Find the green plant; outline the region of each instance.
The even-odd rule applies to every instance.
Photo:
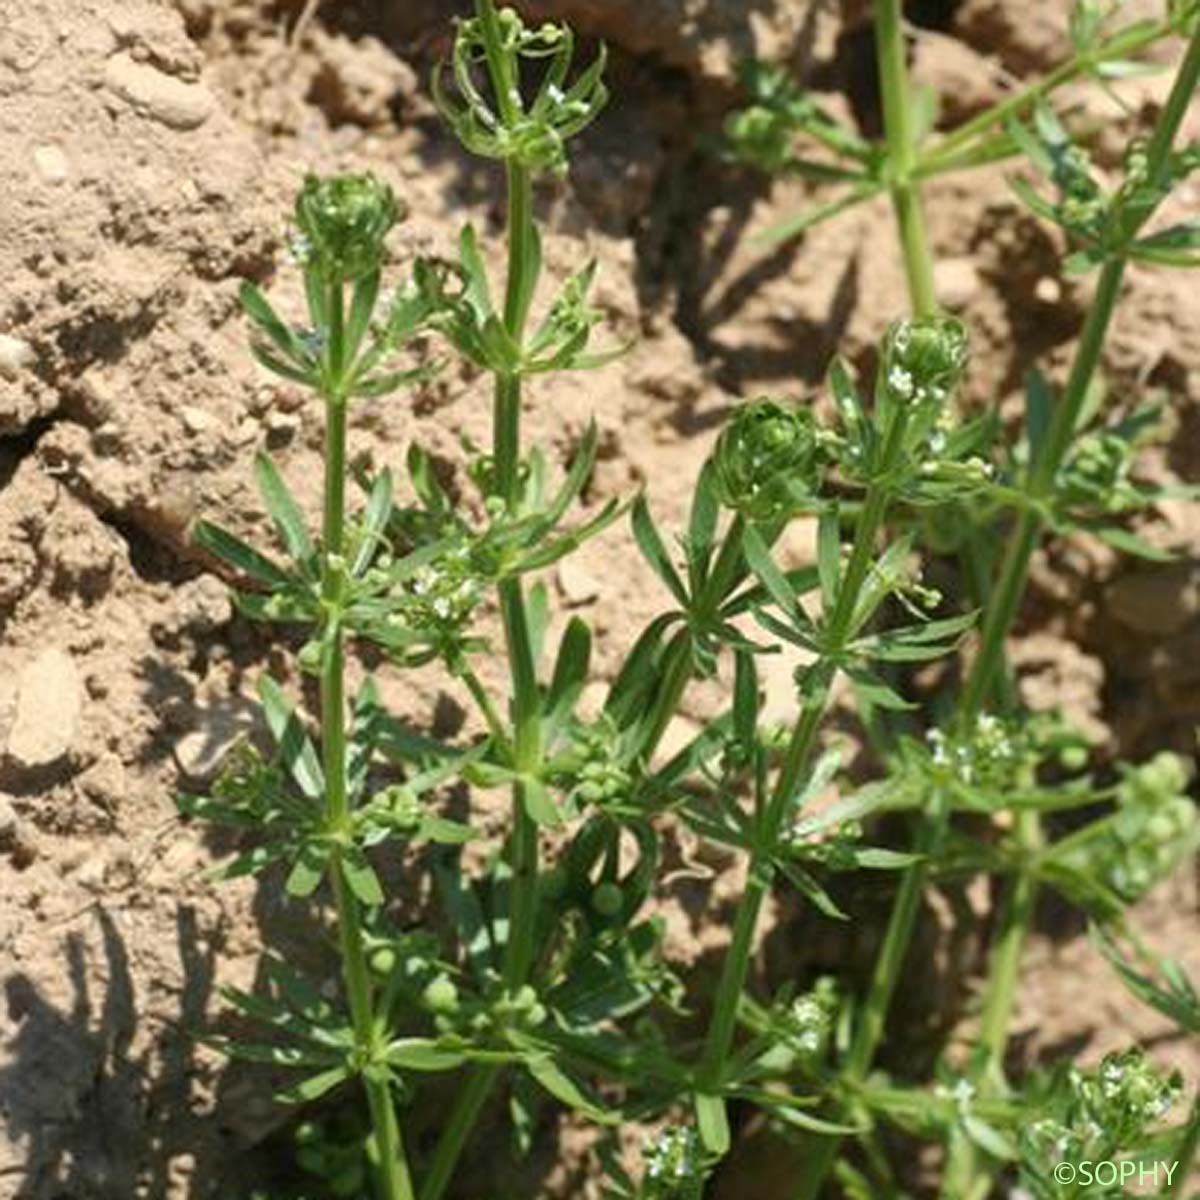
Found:
[[[521,434],[523,392],[547,372],[592,369],[621,350],[594,350],[593,263],[582,267],[543,305],[534,176],[564,170],[569,141],[604,107],[603,54],[572,78],[573,38],[564,26],[527,27],[515,12],[478,0],[433,91],[450,126],[469,151],[502,161],[507,183],[507,270],[499,303],[474,229],[462,230],[456,262],[420,261],[389,298],[381,291],[386,236],[400,213],[390,190],[368,175],[306,180],[294,213],[308,318],[290,323],[250,284],[241,293],[261,365],[325,401],[323,523],[315,539],[275,465],[262,455],[255,470],[285,563],[204,522],[195,540],[246,578],[237,603],[247,618],[302,627],[298,667],[319,682],[319,734],[270,676],[259,687],[274,752],[239,745],[209,796],[184,799],[185,813],[240,829],[248,841],[222,873],[248,875],[283,863],[288,893],[327,900],[313,915],[337,949],[343,988],[333,997],[287,963],[266,957],[257,992],[227,991],[231,1006],[269,1031],[263,1040],[221,1039],[230,1054],[298,1070],[283,1100],[304,1105],[351,1085],[366,1099],[362,1121],[301,1125],[297,1160],[333,1194],[440,1200],[492,1094],[506,1087],[516,1147],[527,1150],[550,1100],[602,1126],[635,1120],[659,1128],[637,1179],[607,1146],[600,1154],[616,1200],[698,1200],[733,1141],[729,1105],[750,1106],[803,1138],[808,1154],[797,1194],[816,1197],[833,1168],[850,1196],[899,1195],[877,1133],[884,1122],[948,1146],[944,1196],[981,1197],[1008,1170],[1046,1196],[1049,1146],[1132,1154],[1152,1138],[1174,1092],[1136,1052],[1092,1077],[1072,1070],[1010,1086],[1001,1072],[1022,947],[1039,887],[1053,886],[1107,927],[1118,928],[1128,905],[1200,844],[1184,769],[1168,755],[1098,783],[1070,730],[1022,714],[1002,676],[1003,645],[1023,594],[1031,554],[1046,530],[1086,530],[1126,549],[1144,549],[1120,521],[1151,495],[1131,481],[1129,458],[1151,419],[1139,411],[1103,430],[1083,427],[1127,259],[1188,261],[1195,232],[1144,233],[1161,200],[1198,157],[1173,145],[1200,71],[1200,32],[1193,32],[1169,102],[1119,190],[1104,193],[1052,118],[993,134],[1068,77],[1194,23],[1195,5],[1175,5],[1164,23],[1098,40],[1095,5],[1079,9],[1075,62],[939,151],[945,169],[1023,148],[1062,194],[1057,203],[1027,197],[1079,241],[1077,267],[1101,267],[1100,286],[1064,391],[1032,377],[1023,439],[1009,448],[994,417],[964,418],[954,398],[970,360],[967,327],[937,311],[921,209],[921,159],[896,0],[876,4],[888,147],[866,147],[774,78],[790,124],[872,167],[853,187],[892,191],[916,312],[887,329],[869,389],[838,361],[830,371],[831,417],[765,398],[737,408],[697,478],[687,529],[673,552],[642,495],[572,519],[595,463],[598,435],[588,428],[560,482]],[[927,882],[985,872],[1007,880],[975,1054],[932,1087],[895,1085],[871,1072]],[[467,451],[478,503],[455,503],[425,450],[407,449],[410,503],[401,504],[389,469],[364,480],[361,512],[347,504],[347,409],[420,382],[430,368],[396,366],[397,352],[434,339],[492,380],[493,445]],[[897,898],[870,986],[862,997],[829,978],[760,999],[748,983],[763,905],[774,887],[790,887],[831,920],[845,920],[831,879],[860,869],[898,872]],[[529,579],[629,513],[634,541],[671,599],[632,645],[597,714],[580,711],[593,639],[580,617],[568,621],[546,669],[549,595]],[[747,877],[713,995],[692,996],[661,955],[662,921],[646,910],[661,873],[661,822],[668,814],[745,862]],[[437,663],[478,709],[478,734],[451,745],[420,734],[386,711],[370,675],[349,696],[347,645],[369,643],[397,668]],[[915,695],[905,670],[951,656],[980,621],[973,601],[957,608],[920,579],[946,520],[972,531],[1007,530],[1007,553],[994,564],[973,533],[949,539],[979,587],[983,627],[961,694]],[[884,752],[881,778],[856,789],[822,734],[837,681],[845,681]],[[410,1167],[400,1120],[426,1074],[466,1072],[432,1154]],[[442,798],[452,786],[512,797],[505,842],[469,871],[461,847],[481,834],[443,815]],[[659,747],[691,681],[731,677],[729,710],[670,757]],[[417,930],[400,925],[383,881],[413,846],[432,875],[437,919]],[[758,662],[787,643],[801,650],[795,723],[782,732],[763,721]],[[510,677],[506,696],[491,695],[475,666],[490,649],[485,608],[494,597]],[[733,130],[758,162],[787,165],[770,106]],[[785,571],[775,549],[788,523],[816,520],[816,564]],[[1118,968],[1134,990],[1187,1024],[1192,1010],[1176,975],[1167,993],[1123,961]],[[916,822],[911,852],[873,844],[875,818],[891,812]],[[1067,810],[1084,816],[1075,833],[1053,838],[1041,818]],[[1133,1082],[1114,1099],[1102,1086],[1115,1069]],[[862,1161],[837,1161],[845,1138],[857,1140]],[[1178,1144],[1195,1150],[1194,1114]],[[812,804],[837,783],[839,800]]]

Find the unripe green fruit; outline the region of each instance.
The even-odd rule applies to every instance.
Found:
[[[307,1121],[298,1125],[293,1135],[297,1146],[305,1146],[317,1143],[321,1137],[321,1132],[317,1122]]]
[[[396,953],[391,947],[381,947],[373,952],[370,957],[370,965],[372,970],[380,976],[388,976],[394,971],[396,964]]]
[[[598,915],[609,918],[617,916],[623,907],[624,899],[623,893],[620,887],[612,882],[603,882],[594,889],[591,898],[591,906]]]
[[[437,977],[426,986],[423,993],[423,999],[425,1004],[431,1011],[439,1013],[448,1013],[457,1010],[459,1003],[459,994],[456,985],[443,973]]]

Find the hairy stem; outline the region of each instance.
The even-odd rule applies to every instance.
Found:
[[[808,697],[795,726],[775,787],[755,834],[756,850],[752,855],[746,887],[738,907],[732,943],[724,961],[697,1075],[701,1088],[709,1094],[718,1094],[723,1070],[732,1045],[740,999],[745,988],[761,907],[773,881],[771,856],[790,805],[809,767],[832,681],[832,671],[822,687]],[[891,490],[882,482],[871,487],[856,523],[853,549],[828,626],[828,646],[835,659],[847,637],[858,597],[872,565],[876,539],[885,519]],[[892,424],[880,478],[886,480],[902,439],[905,415],[900,411]]]
[[[344,573],[346,444],[347,411],[345,398],[335,390],[326,396],[326,432],[322,551],[322,596],[328,619],[334,623],[333,636],[327,640],[320,682],[323,770],[326,783],[327,823],[335,829],[344,824],[348,814],[344,636],[340,624],[341,587]],[[376,1021],[360,908],[345,882],[339,853],[330,860],[330,877],[335,904],[343,974],[356,1044],[368,1055],[377,1047],[381,1032]],[[411,1200],[414,1194],[391,1091],[387,1082],[363,1076],[378,1157],[378,1184],[382,1200]],[[330,288],[330,364],[333,380],[341,376],[344,333],[341,284]]]
[[[541,756],[541,704],[523,589],[519,578],[504,578],[499,585],[499,600],[512,683],[513,758],[516,771],[533,774],[539,768]],[[512,992],[526,982],[535,958],[539,855],[537,826],[528,811],[523,783],[513,787],[513,826],[509,847],[509,862],[512,872],[508,935],[503,966],[503,983]],[[527,168],[510,161],[507,166],[508,212],[508,268],[504,325],[514,344],[521,345],[536,278],[532,277],[536,234],[533,222],[532,179]],[[421,1189],[421,1200],[440,1200],[480,1114],[501,1073],[496,1067],[476,1066],[460,1093]],[[518,503],[521,483],[520,428],[522,394],[520,376],[500,375],[495,381],[493,447],[497,491],[512,511]],[[493,81],[502,103],[511,103],[504,57],[497,48],[488,58],[495,72]],[[479,12],[492,47],[498,47],[495,12],[490,4],[479,4]]]
[[[932,259],[919,188],[914,178],[917,151],[912,124],[913,108],[906,61],[907,49],[903,33],[901,0],[875,0],[875,43],[883,103],[891,197],[899,226],[908,283],[915,315],[931,315],[937,308]]]
[[[915,175],[917,152],[911,125],[910,88],[900,0],[875,0],[875,47],[881,85],[892,197],[903,253],[911,307],[915,316],[931,316],[937,309],[933,259],[924,216],[921,186]],[[850,1083],[859,1083],[866,1077],[883,1034],[894,991],[912,939],[928,873],[928,859],[942,841],[947,821],[944,805],[935,798],[929,810],[923,814],[916,837],[918,860],[904,871],[848,1056],[841,1070]],[[798,1200],[811,1200],[818,1195],[837,1156],[842,1141],[837,1137],[808,1138],[809,1160],[797,1192]]]

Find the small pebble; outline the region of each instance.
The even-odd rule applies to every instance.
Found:
[[[119,53],[110,58],[105,70],[105,83],[109,91],[128,103],[138,112],[171,128],[184,131],[199,127],[210,117],[215,108],[214,96],[204,84],[184,82],[149,65],[139,62],[129,53]]]
[[[31,770],[50,766],[64,757],[74,745],[83,705],[83,685],[74,661],[65,650],[51,645],[25,667],[19,678],[15,713],[7,744],[8,755],[20,767]]]
[[[206,412],[198,407],[186,405],[180,408],[180,417],[186,431],[193,435],[199,435],[212,430],[214,423],[213,418]]]
[[[597,599],[601,590],[599,582],[592,573],[578,563],[567,559],[559,563],[556,574],[556,578],[559,590],[568,606],[574,607],[587,604]]]
[[[241,697],[235,696],[218,700],[193,715],[197,726],[177,742],[174,748],[174,757],[181,772],[186,778],[196,781],[209,780],[216,775],[229,751],[241,738],[252,735],[258,728],[259,712],[258,707]]]
[[[980,276],[973,263],[968,258],[948,258],[937,263],[935,270],[935,287],[939,300],[951,311],[960,311],[968,308],[977,296],[980,288]]]
[[[66,182],[70,173],[70,165],[63,151],[55,145],[44,145],[36,148],[33,153],[34,163],[41,177],[49,184],[56,185]]]
[[[1035,298],[1040,302],[1047,305],[1056,305],[1062,300],[1062,288],[1059,281],[1049,276],[1044,276],[1037,281],[1034,290]]]
[[[0,374],[11,380],[16,379],[20,371],[32,363],[34,359],[33,349],[27,341],[7,334],[0,334]]]

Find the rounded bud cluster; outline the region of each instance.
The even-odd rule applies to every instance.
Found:
[[[814,1062],[824,1053],[832,1033],[838,1010],[838,998],[835,981],[830,977],[821,977],[813,989],[796,998],[783,1014],[781,1024],[789,1046],[806,1062]]]
[[[1106,1055],[1094,1074],[1074,1073],[1072,1081],[1079,1109],[1078,1117],[1092,1122],[1121,1145],[1141,1137],[1148,1128],[1162,1119],[1178,1099],[1182,1082],[1177,1074],[1167,1077],[1148,1059],[1140,1046]]]
[[[722,433],[712,459],[716,496],[724,506],[755,522],[767,522],[800,511],[811,504],[820,489],[822,456],[814,419],[810,411],[792,408],[764,399],[740,406]]]
[[[898,402],[921,406],[931,405],[940,409],[960,382],[968,360],[968,341],[965,327],[957,318],[934,316],[894,322],[889,328],[883,347],[883,384],[889,397]]]
[[[344,174],[323,178],[309,174],[297,198],[295,216],[300,235],[293,244],[293,255],[306,266],[314,268],[332,282],[353,280],[376,269],[382,260],[384,240],[399,217],[399,208],[392,189],[370,174]]]
[[[412,832],[420,825],[423,814],[421,802],[411,789],[401,784],[394,784],[383,789],[376,795],[373,807],[378,815],[391,828],[400,832]]]
[[[1188,778],[1186,766],[1179,757],[1169,752],[1162,752],[1146,763],[1129,771],[1118,788],[1119,813],[1114,824],[1112,836],[1096,848],[1096,865],[1112,888],[1129,901],[1138,899],[1173,868],[1181,847],[1186,847],[1200,818],[1194,803],[1186,793]]]

